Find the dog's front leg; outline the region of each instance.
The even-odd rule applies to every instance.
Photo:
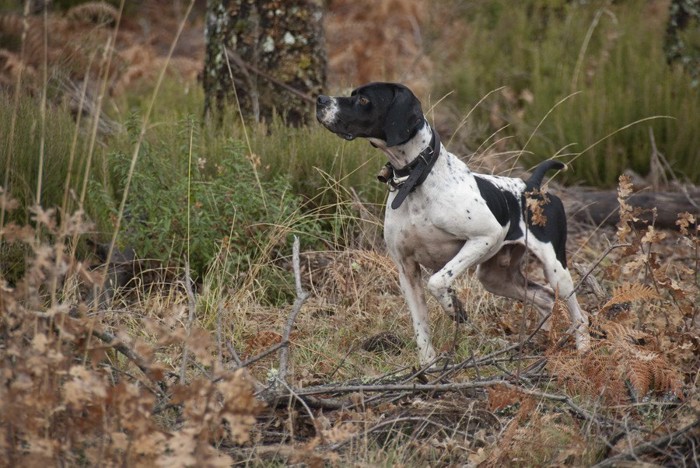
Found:
[[[428,282],[428,289],[441,305],[445,312],[456,320],[462,322],[467,321],[467,315],[462,304],[452,287],[454,280],[469,268],[489,258],[499,243],[499,239],[494,236],[483,236],[468,240],[457,254],[441,269],[431,276]]]
[[[429,323],[429,317],[428,308],[425,299],[421,282],[420,267],[418,263],[411,260],[403,259],[396,262],[399,270],[399,277],[402,290],[411,314],[413,325],[415,338],[418,348],[419,358],[421,365],[427,365],[435,359],[436,354],[431,343]]]

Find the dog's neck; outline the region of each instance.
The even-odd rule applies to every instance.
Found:
[[[372,138],[368,139],[374,146],[381,150],[386,154],[389,161],[394,168],[400,169],[405,167],[419,156],[421,152],[430,146],[432,138],[432,129],[425,119],[423,125],[410,140],[403,144],[391,147],[387,147],[385,141]]]

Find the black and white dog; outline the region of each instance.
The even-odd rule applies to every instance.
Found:
[[[434,272],[426,285],[447,313],[460,320],[466,319],[465,310],[450,286],[457,277],[471,267],[478,265],[477,276],[487,290],[495,294],[524,301],[532,301],[543,318],[551,313],[555,297],[554,290],[567,302],[577,347],[581,352],[589,348],[588,319],[579,306],[566,260],[566,220],[563,205],[555,195],[529,195],[538,191],[547,170],[566,168],[563,163],[551,160],[540,163],[528,180],[473,173],[463,161],[446,150],[424,116],[419,101],[406,86],[390,83],[371,83],[354,90],[349,97],[331,97],[322,95],[317,98],[317,119],[330,131],[349,140],[359,137],[367,139],[388,156],[386,180],[392,188],[389,194],[384,223],[384,236],[390,254],[397,264],[403,293],[410,309],[421,363],[425,364],[434,361],[435,352],[431,343],[427,307],[421,283],[421,265]],[[528,280],[520,270],[526,248],[541,261],[550,288]],[[539,219],[535,222],[525,200],[528,195],[539,199]]]

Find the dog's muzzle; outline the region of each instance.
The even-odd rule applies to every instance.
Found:
[[[336,100],[330,96],[322,95],[317,96],[316,109],[316,114],[317,120],[329,130],[347,140],[354,140],[355,135],[341,130],[337,128],[337,122],[338,106]]]
[[[318,95],[316,103],[316,116],[319,121],[320,122],[325,125],[331,123],[329,117],[333,113],[332,109],[333,105],[333,100],[330,96],[322,95]]]

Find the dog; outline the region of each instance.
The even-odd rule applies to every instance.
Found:
[[[385,153],[389,161],[380,178],[390,186],[384,222],[384,236],[388,251],[398,268],[401,288],[410,310],[421,365],[435,363],[436,354],[431,342],[428,311],[421,280],[421,265],[432,272],[426,287],[447,313],[457,320],[466,321],[466,311],[452,288],[454,280],[471,267],[477,267],[476,276],[487,290],[498,295],[522,301],[532,301],[544,321],[548,318],[554,305],[555,292],[567,302],[577,349],[583,352],[589,348],[588,317],[580,308],[566,261],[566,217],[561,200],[552,194],[543,195],[539,190],[546,171],[565,169],[565,164],[553,160],[545,161],[536,167],[528,180],[473,173],[463,161],[445,149],[436,131],[432,129],[423,113],[420,102],[408,87],[394,83],[370,83],[354,90],[349,97],[317,96],[316,117],[324,127],[347,140],[363,138]],[[541,262],[549,286],[541,285],[526,278],[520,269],[527,249]],[[536,207],[526,202],[528,198],[535,200]]]

